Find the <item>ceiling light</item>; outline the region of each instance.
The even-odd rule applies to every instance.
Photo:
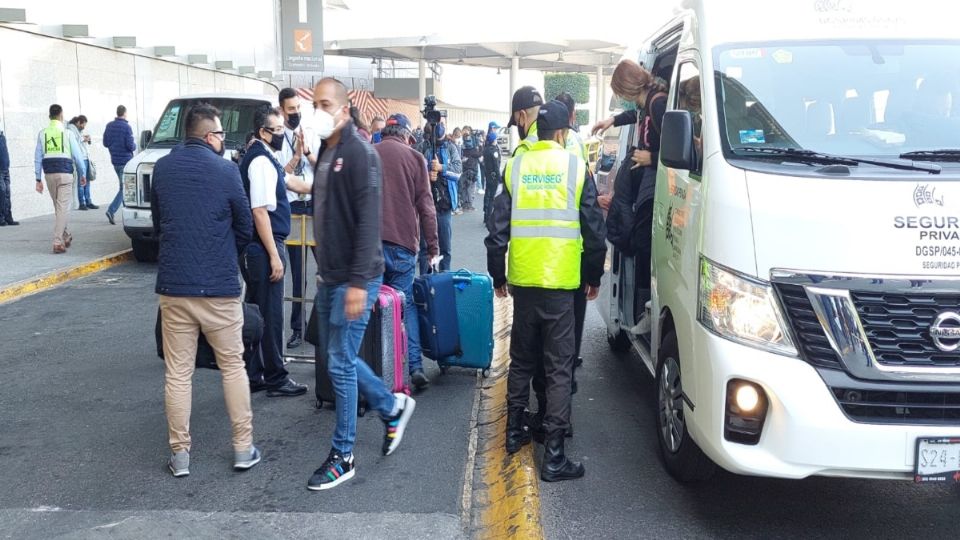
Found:
[[[427,44],[427,38],[424,36],[419,39],[419,45],[422,46],[426,46]]]
[[[500,75],[501,73],[501,69],[499,66],[497,69],[497,75]]]
[[[331,43],[330,48],[333,50],[335,50],[339,48],[339,44],[338,41],[335,40]]]
[[[371,60],[371,64],[373,65],[377,64],[377,60],[376,58],[372,58]]]

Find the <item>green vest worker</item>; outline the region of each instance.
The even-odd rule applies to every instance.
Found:
[[[584,475],[583,465],[568,460],[564,453],[564,435],[570,419],[572,373],[575,354],[574,317],[574,294],[584,281],[589,299],[594,299],[598,292],[606,253],[604,219],[596,200],[596,187],[584,160],[564,149],[569,125],[567,107],[556,100],[541,106],[536,117],[540,140],[530,145],[528,151],[507,161],[505,179],[496,196],[487,239],[488,266],[498,298],[510,293],[515,298],[508,389],[507,452],[514,453],[530,441],[530,434],[523,429],[525,407],[529,404],[530,382],[538,362],[542,360],[546,375],[545,454],[540,476],[545,482],[578,478]],[[504,261],[509,253],[509,265]]]

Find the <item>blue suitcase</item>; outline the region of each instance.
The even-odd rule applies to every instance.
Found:
[[[448,356],[438,362],[442,369],[451,366],[471,368],[484,370],[484,377],[491,366],[493,353],[493,291],[492,278],[486,274],[471,273],[467,270],[460,270],[452,273],[456,298],[461,354]]]
[[[421,276],[415,279],[413,287],[414,301],[419,319],[422,351],[425,357],[438,361],[450,356],[460,355],[461,352],[454,281],[454,275],[450,273],[440,273]]]

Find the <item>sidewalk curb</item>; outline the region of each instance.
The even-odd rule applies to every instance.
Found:
[[[506,428],[506,396],[512,310],[512,299],[496,299],[494,332],[495,342],[494,358],[490,376],[482,381],[481,385],[477,423],[478,445],[474,470],[474,487],[472,513],[474,537],[482,539],[500,539],[507,538],[544,539],[540,510],[539,473],[534,460],[533,444],[527,445],[512,457],[506,453],[504,436]]]
[[[68,281],[99,272],[106,269],[132,260],[132,250],[128,249],[94,260],[63,269],[53,271],[43,275],[16,283],[0,289],[0,305],[49,289]]]

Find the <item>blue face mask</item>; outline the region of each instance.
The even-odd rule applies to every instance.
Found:
[[[486,139],[487,143],[492,143],[496,142],[497,138],[497,134],[494,132],[489,132]]]

